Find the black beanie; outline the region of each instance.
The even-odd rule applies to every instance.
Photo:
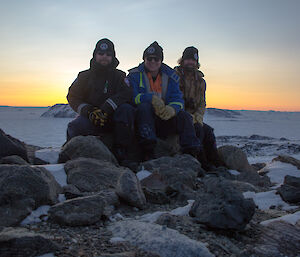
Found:
[[[146,57],[151,56],[155,56],[162,60],[163,62],[163,49],[155,40],[151,45],[146,48],[143,54],[143,59],[144,61]]]
[[[113,42],[106,38],[99,40],[97,43],[93,53],[93,57],[95,57],[96,53],[99,52],[107,52],[105,53],[110,52],[114,58],[115,56],[115,51]]]
[[[182,60],[188,59],[192,59],[198,62],[196,63],[199,63],[198,49],[192,46],[191,47],[187,47],[184,51],[182,55]]]

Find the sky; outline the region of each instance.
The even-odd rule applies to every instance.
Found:
[[[168,0],[136,0],[132,1],[122,0],[98,1],[60,0],[28,0],[24,1],[12,0],[8,1],[0,0],[0,105],[21,106],[49,106],[59,103],[67,103],[66,97],[69,87],[80,71],[88,69],[90,60],[96,43],[99,39],[106,37],[113,41],[120,64],[118,68],[125,71],[141,63],[144,49],[156,40],[164,49],[164,62],[173,68],[187,46],[196,46],[199,50],[201,69],[207,83],[207,107],[230,109],[300,111],[300,84],[299,80],[300,60],[300,0],[213,0],[209,1],[199,0],[172,1]]]

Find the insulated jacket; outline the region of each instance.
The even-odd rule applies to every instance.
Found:
[[[184,72],[184,68],[178,65],[175,69],[177,73],[180,78],[180,90],[182,91],[185,104],[185,110],[191,114],[200,116],[203,124],[203,118],[206,108],[206,83],[204,79],[204,74],[196,68],[194,71],[188,72]]]
[[[126,75],[123,71],[116,69],[116,68],[119,63],[116,57],[109,68],[104,68],[92,59],[90,65],[90,69],[80,72],[75,80],[70,87],[67,98],[70,105],[73,110],[80,114],[81,109],[88,104],[99,108],[110,114],[114,112],[117,108],[120,105],[127,102],[131,102],[132,98],[132,89],[125,81]]]
[[[171,68],[165,64],[162,64],[160,70],[162,83],[161,84],[162,89],[159,95],[164,101],[166,105],[170,105],[175,109],[176,113],[184,108],[184,104],[184,100],[183,102],[182,94],[179,88],[179,78],[175,71]],[[133,89],[133,100],[135,103],[137,105],[144,102],[148,102],[151,103],[153,94],[158,94],[151,91],[149,80],[146,73],[144,63],[141,63],[139,66],[129,70],[128,80],[130,85]]]

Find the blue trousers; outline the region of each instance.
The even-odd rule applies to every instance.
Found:
[[[128,104],[121,104],[116,110],[111,118],[108,122],[104,127],[100,127],[96,126],[87,118],[79,115],[72,121],[68,124],[67,133],[67,141],[74,137],[81,135],[85,136],[89,135],[93,135],[97,136],[103,133],[107,133],[112,132],[114,135],[115,144],[125,146],[131,143],[130,141],[134,133],[134,119],[135,109],[132,105]]]
[[[179,140],[182,151],[191,150],[201,150],[202,148],[201,143],[199,139],[196,135],[195,130],[193,124],[191,115],[184,111],[179,111],[176,116],[167,121],[163,120],[156,116],[153,109],[152,104],[148,103],[142,103],[137,106],[136,115],[136,121],[137,131],[139,138],[139,142],[143,148],[143,144],[147,144],[150,142],[156,142],[157,136],[161,138],[165,138],[169,135],[174,134],[179,134]]]

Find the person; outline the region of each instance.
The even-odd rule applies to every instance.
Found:
[[[169,135],[174,134],[179,134],[179,142],[183,153],[189,153],[196,157],[201,147],[200,141],[196,136],[191,117],[188,113],[183,110],[184,102],[179,87],[179,78],[173,69],[163,63],[163,48],[155,41],[145,49],[143,56],[143,62],[137,67],[130,69],[128,76],[129,83],[133,89],[133,98],[136,105],[136,121],[138,141],[143,153],[143,160],[154,159],[154,148],[158,137],[165,138]]]
[[[197,137],[199,138],[203,146],[204,153],[202,155],[202,165],[205,170],[209,170],[213,169],[213,165],[217,167],[223,165],[218,155],[216,140],[213,128],[203,122],[203,119],[206,108],[206,82],[203,77],[205,76],[199,69],[200,65],[199,60],[198,49],[192,46],[186,48],[183,52],[182,57],[178,60],[179,66],[175,67],[177,74],[180,78],[180,90],[182,91],[185,103],[185,110],[190,113],[193,119],[195,129]]]
[[[93,52],[93,57],[90,62],[90,68],[79,73],[76,79],[69,88],[67,99],[71,108],[79,114],[75,119],[68,124],[67,133],[67,141],[76,136],[83,135],[94,135],[98,136],[104,133],[113,132],[115,143],[114,147],[116,156],[119,161],[127,159],[126,153],[126,149],[131,142],[134,129],[134,117],[132,113],[133,106],[130,103],[132,99],[132,89],[126,81],[126,75],[123,71],[116,69],[119,63],[117,59],[113,42],[106,38],[98,41]]]

